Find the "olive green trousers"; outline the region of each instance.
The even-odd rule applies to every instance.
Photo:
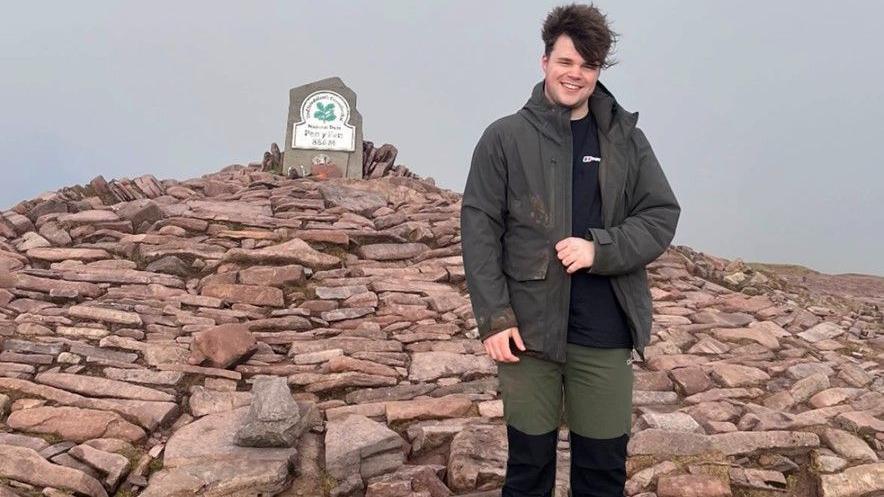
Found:
[[[559,428],[564,421],[569,430],[585,437],[600,439],[614,438],[630,432],[634,375],[632,367],[632,348],[596,348],[567,343],[566,363],[562,364],[519,353],[520,362],[498,362],[499,389],[504,406],[504,417],[507,423],[527,434],[540,435]]]

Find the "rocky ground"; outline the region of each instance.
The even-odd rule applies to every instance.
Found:
[[[506,461],[506,441],[494,365],[478,341],[465,283],[459,236],[460,195],[413,177],[383,177],[366,180],[286,178],[260,171],[259,166],[235,166],[187,182],[142,177],[69,188],[18,204],[0,218],[0,497],[42,495],[131,496],[247,495],[498,496]],[[880,308],[833,297],[822,302],[774,274],[676,246],[648,267],[655,304],[654,339],[635,368],[634,425],[630,444],[628,496],[884,496],[884,333]],[[560,432],[557,495],[568,495],[568,431]]]

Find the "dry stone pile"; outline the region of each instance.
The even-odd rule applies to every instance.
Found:
[[[388,176],[366,179],[289,179],[266,172],[258,165],[234,166],[192,180],[95,181],[19,203],[0,218],[0,496],[60,495],[227,496],[238,495],[424,497],[497,495],[505,474],[506,436],[494,362],[483,352],[466,289],[459,234],[460,195],[414,177]],[[628,496],[864,496],[884,493],[884,337],[880,313],[819,304],[784,286],[769,286],[760,273],[736,277],[727,262],[677,246],[648,266],[654,300],[654,336],[643,362],[635,362],[634,429],[629,443]],[[561,427],[556,495],[568,495],[568,429]]]

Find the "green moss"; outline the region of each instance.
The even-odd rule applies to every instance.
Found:
[[[146,452],[136,447],[128,448],[118,453],[124,456],[128,461],[127,469],[127,473],[132,471],[138,463],[141,458]]]
[[[56,444],[65,441],[65,439],[59,435],[54,433],[44,433],[40,434],[35,434],[50,444]]]
[[[151,474],[155,472],[160,471],[163,467],[163,461],[162,457],[151,460],[148,466],[148,474]]]
[[[127,485],[123,486],[128,488],[120,488],[114,495],[114,497],[133,497],[136,495],[134,490],[130,487]]]
[[[295,284],[283,285],[281,289],[286,296],[295,293],[299,292],[304,295],[304,299],[309,300],[316,298],[314,286],[308,286],[306,282],[301,284]]]
[[[345,260],[349,252],[346,247],[341,246],[336,244],[319,244],[315,246],[318,247],[317,250],[327,255],[330,255],[336,257],[342,261],[342,264]]]
[[[17,390],[10,389],[8,390],[0,390],[0,393],[4,394],[9,400],[9,406],[11,407],[14,402],[21,399],[32,399],[36,397],[22,392]]]
[[[325,468],[320,468],[320,487],[322,490],[324,496],[330,495],[332,489],[338,486],[339,482],[327,472]]]

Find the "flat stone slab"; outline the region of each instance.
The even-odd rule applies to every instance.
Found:
[[[709,368],[711,376],[721,385],[729,388],[751,386],[762,384],[770,380],[770,376],[764,371],[758,368],[736,364],[715,364]]]
[[[656,493],[658,497],[732,497],[731,488],[727,481],[721,479],[711,475],[704,475],[682,474],[684,475],[666,476],[661,476],[657,483]]]
[[[849,460],[855,460],[868,463],[878,462],[878,458],[874,450],[862,439],[846,431],[832,428],[828,428],[822,433],[822,438],[828,447],[841,456]]]
[[[249,407],[245,406],[234,410],[208,415],[181,428],[172,435],[165,446],[164,467],[170,468],[219,462],[233,463],[238,461],[263,462],[269,464],[290,461],[297,452],[295,448],[262,448],[240,447],[234,444],[234,435],[247,418]]]
[[[815,434],[809,432],[781,431],[749,432],[742,431],[712,435],[709,435],[715,449],[725,455],[750,454],[759,450],[780,450],[814,448],[820,445],[819,437]]]
[[[64,214],[58,217],[58,222],[62,224],[71,225],[77,225],[112,222],[119,221],[120,217],[115,212],[108,210],[96,210],[86,210],[70,214]]]
[[[759,450],[780,450],[818,447],[820,443],[819,438],[816,434],[805,432],[780,431],[750,432],[743,431],[710,435],[678,431],[655,429],[651,428],[637,432],[631,437],[627,447],[629,455],[663,455],[682,456],[715,453],[727,455],[750,454]]]
[[[284,307],[284,296],[282,290],[276,287],[232,284],[210,284],[202,288],[201,295],[218,298],[226,301],[250,304],[260,306]]]
[[[820,475],[820,497],[858,497],[884,490],[884,463],[875,463],[855,466],[847,469],[841,473],[832,475]]]
[[[52,487],[72,490],[93,497],[108,497],[106,492],[99,481],[79,470],[51,463],[30,448],[5,445],[0,445],[0,477],[11,479],[41,487]]]
[[[238,249],[231,249],[223,257],[223,261],[243,262],[255,264],[298,264],[315,270],[328,269],[341,266],[341,260],[337,257],[325,254],[312,248],[305,242],[296,237],[284,243],[256,250]]]
[[[175,396],[165,392],[142,386],[134,385],[121,381],[99,377],[75,374],[46,372],[36,375],[35,381],[44,384],[92,397],[110,397],[163,402],[175,402]]]
[[[844,329],[835,323],[825,321],[818,324],[801,333],[798,333],[798,336],[811,343],[815,343],[824,340],[832,339],[845,333]]]
[[[152,431],[159,425],[169,420],[178,413],[178,403],[133,400],[129,399],[111,399],[87,397],[50,386],[43,385],[20,379],[0,377],[0,392],[14,391],[43,398],[63,405],[116,412],[133,420],[137,420],[140,425]]]
[[[747,327],[743,328],[732,328],[716,329],[712,330],[712,334],[716,339],[725,341],[738,343],[746,341],[750,341],[755,342],[769,349],[774,350],[778,349],[780,346],[777,336],[768,329],[760,327]]]
[[[131,326],[140,326],[143,324],[141,318],[137,313],[131,312],[85,305],[75,305],[67,309],[69,317],[100,321]]]
[[[373,455],[388,451],[404,449],[408,445],[397,433],[383,424],[358,414],[353,414],[343,418],[331,420],[327,423],[325,459],[327,471],[337,479],[342,480],[356,468],[359,468],[363,459]]]
[[[138,426],[130,423],[114,412],[72,407],[52,407],[44,406],[15,411],[7,418],[7,423],[12,429],[30,432],[59,435],[62,439],[80,442],[95,438],[118,438],[129,441],[136,441],[142,439],[146,433]]]
[[[661,455],[684,456],[705,454],[713,451],[712,441],[707,435],[683,431],[677,431],[649,428],[633,434],[628,441],[627,450],[629,455]]]
[[[32,259],[53,262],[59,262],[67,260],[77,260],[87,262],[113,258],[110,254],[104,250],[100,249],[79,248],[35,248],[27,251],[27,256]]]
[[[454,376],[460,376],[466,373],[479,373],[491,375],[497,373],[497,367],[493,360],[486,355],[461,354],[448,352],[414,352],[412,356],[412,360],[409,370],[409,380],[421,382],[433,381],[441,377]]]
[[[151,475],[148,486],[140,493],[140,497],[191,497],[199,495],[207,497],[275,495],[287,488],[291,479],[288,462],[283,460],[253,460],[244,459],[194,464],[171,469],[165,468]]]

